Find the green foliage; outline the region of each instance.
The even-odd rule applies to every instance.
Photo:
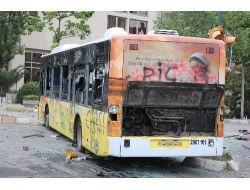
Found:
[[[203,37],[207,37],[207,34],[208,30],[216,26],[217,20],[217,12],[203,12],[199,11],[195,12],[194,11],[191,11],[187,12],[170,12],[166,13],[167,21],[163,21],[159,20],[155,21],[155,28],[164,29],[177,30],[179,34],[179,35],[184,36]]]
[[[235,117],[239,118],[240,116],[240,103],[241,95],[240,97],[241,91],[241,68],[238,66],[232,71],[226,73],[226,77],[225,94],[225,106],[231,111],[225,115],[226,118],[231,118]]]
[[[233,170],[229,163],[227,161],[226,164],[224,168],[225,173],[226,172],[230,172],[233,171]]]
[[[227,31],[232,35],[236,37],[236,43],[233,47],[233,51],[232,62],[239,64],[244,64],[245,68],[245,81],[246,79],[245,88],[245,114],[250,116],[250,80],[250,61],[250,12],[242,12],[238,11],[236,12],[223,12],[223,24],[225,31]],[[219,12],[193,12],[170,12],[166,13],[167,20],[163,21],[159,20],[155,21],[155,28],[166,29],[170,29],[177,30],[180,35],[184,36],[203,37],[207,38],[209,36],[207,34],[208,30],[218,26],[218,18]],[[236,74],[232,71],[227,73],[226,80],[226,85],[225,90],[228,92],[225,98],[225,105],[232,111],[225,116],[230,117],[240,117],[240,109],[241,79],[241,74]],[[236,71],[241,72],[240,67]]]
[[[224,26],[225,30],[230,32],[231,35],[236,36],[236,43],[233,47],[233,62],[239,64],[244,64],[245,72],[244,71],[245,77],[245,93],[244,91],[245,97],[245,102],[244,107],[245,111],[245,115],[250,115],[250,98],[249,94],[250,90],[250,51],[249,52],[250,46],[250,12],[242,12],[239,11],[235,12],[224,12]],[[230,108],[232,110],[231,117],[240,117],[240,111],[241,85],[241,67],[237,67],[237,69],[232,71],[232,74],[226,73],[229,75],[226,79],[226,89],[231,91],[233,94],[225,99],[226,103]],[[235,75],[235,72],[240,73]]]
[[[42,23],[38,17],[30,16],[29,17],[28,12],[18,11],[8,11],[4,12],[0,12],[0,64],[0,68],[7,67],[11,59],[13,59],[16,54],[22,54],[24,48],[22,44],[21,43],[21,36],[30,34],[33,31],[40,31],[42,30],[44,25]]]
[[[224,26],[225,30],[231,32],[229,33],[236,37],[236,43],[233,47],[233,62],[240,64],[244,63],[244,65],[246,65],[250,64],[250,54],[249,50],[250,46],[250,12],[244,12],[238,11],[236,12],[225,12],[224,15]]]
[[[244,71],[245,77],[245,88],[244,86],[245,90],[244,92],[245,94],[245,103],[244,107],[245,111],[245,116],[246,114],[249,118],[250,116],[250,65],[246,65],[248,66],[245,66],[245,73]]]
[[[23,97],[23,100],[39,100],[39,96],[37,95],[27,95]]]
[[[79,39],[83,39],[90,34],[90,29],[86,22],[93,14],[94,12],[91,11],[87,12],[83,11],[79,12],[73,11],[52,11],[50,12],[43,12],[43,21],[47,24],[49,25],[49,30],[53,32],[54,33],[52,45],[51,48],[58,46],[61,40],[65,38],[77,36],[81,38]]]
[[[212,160],[224,161],[228,161],[232,160],[232,158],[231,154],[227,153],[223,153],[223,155],[222,156],[210,157]]]
[[[5,96],[5,95],[8,91],[10,87],[17,83],[23,76],[23,68],[24,67],[20,66],[16,68],[10,71],[9,71],[4,68],[0,68],[0,96]]]
[[[22,103],[24,96],[30,95],[34,95],[39,96],[40,92],[39,91],[39,83],[37,82],[30,82],[25,84],[24,84],[18,92],[17,97],[17,101],[18,103]]]

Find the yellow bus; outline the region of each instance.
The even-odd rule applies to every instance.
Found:
[[[47,126],[56,130],[70,139],[76,142],[79,151],[87,150],[98,156],[129,157],[137,157],[218,156],[223,154],[223,135],[224,127],[222,111],[224,104],[223,99],[225,79],[226,61],[225,44],[222,40],[176,36],[178,35],[159,35],[155,34],[143,35],[117,34],[105,39],[76,46],[70,46],[58,48],[51,53],[42,57],[43,65],[40,84],[42,93],[39,103],[39,121]]]

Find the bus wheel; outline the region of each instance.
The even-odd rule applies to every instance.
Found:
[[[45,126],[49,128],[49,110],[47,106],[45,109],[44,119],[45,123]]]
[[[84,153],[82,152],[86,152],[85,151],[82,145],[82,130],[81,121],[79,121],[77,122],[76,131],[77,129],[76,134],[76,139],[77,149],[78,151]]]

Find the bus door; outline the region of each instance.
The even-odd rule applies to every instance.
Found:
[[[90,63],[89,68],[89,90],[92,90],[92,94],[88,98],[88,103],[92,108],[88,110],[86,119],[87,127],[89,134],[89,145],[91,151],[98,155],[103,156],[108,154],[107,133],[107,114],[106,110],[107,104],[107,77],[107,73],[108,64],[105,64],[107,59],[106,58],[106,54],[105,45],[106,44],[102,43],[97,45],[95,51],[96,51],[95,56],[94,67],[93,69]]]
[[[73,127],[74,113],[73,98],[73,94],[71,93],[73,89],[73,82],[74,80],[73,71],[70,66],[66,65],[63,65],[61,68],[61,100],[62,100],[60,104],[60,126],[61,128],[64,132],[65,136],[70,137],[68,138],[72,139],[74,138]]]

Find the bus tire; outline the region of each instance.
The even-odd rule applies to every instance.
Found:
[[[82,128],[81,121],[79,120],[77,121],[76,132],[76,139],[77,151],[84,153],[85,151],[84,147],[82,145]]]
[[[49,128],[49,109],[47,105],[46,106],[44,116],[44,123],[45,127]]]

